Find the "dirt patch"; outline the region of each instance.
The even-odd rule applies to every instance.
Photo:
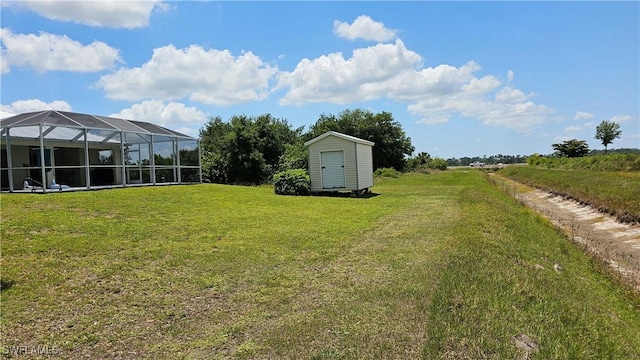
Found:
[[[640,294],[640,223],[624,223],[619,221],[614,217],[575,200],[566,198],[552,193],[524,185],[494,174],[490,174],[495,183],[525,205],[533,209],[548,219],[556,226],[561,229],[579,246],[607,264],[621,279],[625,283],[629,284],[636,292]]]

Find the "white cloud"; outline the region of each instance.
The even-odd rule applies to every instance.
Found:
[[[528,100],[536,94],[526,94],[520,90],[512,87],[501,87],[501,83],[496,77],[489,75],[478,78],[472,74],[480,70],[480,66],[472,61],[465,65],[457,68],[446,65],[441,65],[435,68],[421,71],[432,75],[424,78],[414,77],[419,84],[408,81],[411,77],[407,78],[404,86],[412,88],[418,88],[423,91],[411,98],[412,102],[408,107],[409,112],[415,115],[424,117],[419,123],[430,124],[443,122],[443,118],[449,118],[454,115],[460,115],[468,118],[481,120],[482,124],[510,128],[523,132],[528,132],[533,126],[544,123],[553,110],[543,105],[536,104]]]
[[[547,122],[554,110],[530,100],[536,93],[527,94],[512,86],[503,86],[498,78],[492,75],[476,76],[481,67],[472,61],[458,67],[444,64],[433,67],[422,68],[422,59],[420,55],[406,48],[401,40],[397,39],[395,44],[382,44],[354,50],[351,58],[345,59],[341,53],[334,53],[314,59],[303,59],[292,72],[281,72],[276,89],[287,89],[285,96],[279,100],[281,105],[299,105],[324,102],[346,104],[384,98],[408,103],[407,110],[421,119],[416,122],[424,124],[437,124],[447,122],[452,117],[458,115],[472,119],[480,120],[482,124],[511,128],[526,133],[535,126]]]
[[[576,114],[575,114],[573,119],[575,120],[588,119],[593,118],[593,116],[591,113],[579,111],[576,111]]]
[[[445,116],[438,117],[434,116],[428,118],[426,118],[416,121],[417,124],[435,125],[449,122],[449,117]]]
[[[565,134],[566,133],[568,133],[577,132],[581,130],[581,127],[577,126],[570,126],[564,129]]]
[[[480,102],[480,105],[472,111],[462,113],[467,117],[477,118],[483,120],[481,124],[511,128],[523,132],[529,132],[533,126],[545,123],[548,115],[554,111],[543,105],[536,104],[530,101],[525,103],[507,104],[501,104],[493,102]]]
[[[402,41],[398,40],[393,44],[378,44],[374,46],[354,50],[351,59],[345,59],[341,53],[333,53],[311,60],[303,58],[292,72],[282,72],[279,77],[277,89],[287,88],[288,92],[279,102],[283,105],[326,102],[344,104],[378,98],[387,94],[394,86],[394,80],[407,71],[414,71],[414,67],[421,62],[421,58],[417,53],[407,50]]]
[[[0,111],[0,119],[2,119],[16,115],[16,114],[8,112],[2,111]]]
[[[120,61],[119,50],[111,47],[102,42],[95,41],[86,46],[63,35],[56,35],[42,32],[38,35],[32,34],[14,34],[6,29],[0,29],[0,39],[3,46],[1,50],[1,73],[9,73],[11,66],[30,67],[40,72],[53,71],[94,72],[99,71],[113,67],[115,61]]]
[[[631,116],[627,115],[618,115],[611,117],[609,120],[616,123],[619,123],[627,121],[631,119]]]
[[[526,95],[520,90],[509,87],[503,87],[496,95],[496,101],[501,103],[510,104],[519,103],[524,101],[532,97],[536,95],[534,93]]]
[[[42,111],[47,110],[72,111],[72,106],[65,101],[60,100],[56,100],[48,103],[44,101],[37,99],[29,99],[27,100],[20,100],[12,102],[10,105],[0,105],[0,111],[12,114],[17,114],[29,112]]]
[[[368,16],[362,15],[357,17],[352,24],[335,20],[333,25],[334,33],[341,37],[351,40],[362,39],[381,42],[391,40],[396,38],[397,30],[387,29],[383,23],[375,21]]]
[[[147,100],[108,116],[132,120],[142,121],[156,124],[188,135],[197,136],[199,127],[206,121],[207,116],[201,111],[195,107],[187,107],[184,103],[170,102],[165,104],[163,101],[155,100]]]
[[[559,135],[554,137],[554,141],[561,142],[562,142],[574,139],[575,138],[571,137]]]
[[[508,70],[507,73],[507,77],[509,84],[514,78],[514,71],[512,70]]]
[[[172,45],[154,49],[151,59],[140,67],[119,69],[115,72],[101,77],[95,86],[105,89],[108,98],[133,101],[148,98],[167,100],[176,100],[188,96],[192,101],[220,106],[263,100],[268,96],[269,82],[278,69],[266,63],[249,51],[235,57],[227,50],[206,50],[199,46],[193,45],[185,49],[177,49]]]
[[[43,17],[54,20],[73,22],[96,27],[107,27],[132,29],[147,26],[151,15],[154,9],[164,10],[168,8],[167,4],[153,0],[134,1],[132,0],[126,1],[118,0],[80,1],[41,0],[33,1],[4,1],[4,5],[8,5],[16,9],[26,9],[34,12]]]

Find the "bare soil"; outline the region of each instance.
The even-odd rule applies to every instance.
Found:
[[[640,223],[622,223],[615,218],[592,207],[582,204],[577,201],[559,196],[549,192],[527,186],[495,174],[490,175],[497,185],[501,187],[519,201],[542,215],[552,222],[555,226],[565,231],[568,237],[580,247],[605,263],[620,279],[624,283],[630,286],[635,292],[640,294]]]

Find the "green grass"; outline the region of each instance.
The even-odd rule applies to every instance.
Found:
[[[622,221],[640,221],[640,172],[601,171],[544,169],[527,166],[512,166],[500,170],[500,174],[520,182],[575,199],[616,216]]]
[[[518,206],[516,202],[488,183],[484,174],[476,171],[446,171],[433,174],[413,174],[380,180],[372,190],[381,195],[368,198],[276,196],[270,187],[240,187],[209,184],[40,195],[2,194],[1,331],[3,349],[21,345],[57,347],[60,358],[242,358],[337,359],[480,358],[523,359],[524,353],[514,347],[510,337],[524,332],[541,346],[530,358],[546,359],[640,359],[640,300],[621,288],[539,216]],[[562,264],[564,271],[555,273],[553,263]]]
[[[604,171],[640,171],[640,154],[629,154],[617,153],[604,155],[603,154],[586,156],[575,158],[567,158],[532,156],[527,161],[529,164],[540,168],[567,170],[581,170]]]

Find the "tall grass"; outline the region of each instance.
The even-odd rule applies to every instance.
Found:
[[[479,182],[472,188],[467,188],[461,193],[460,204],[466,226],[457,230],[452,245],[455,249],[442,272],[431,304],[429,338],[425,351],[426,358],[465,359],[505,358],[576,359],[623,358],[640,358],[640,353],[613,339],[591,344],[586,338],[592,336],[596,328],[615,333],[620,325],[600,317],[602,306],[624,294],[614,286],[608,289],[599,287],[609,282],[605,276],[592,274],[587,279],[578,274],[593,272],[592,263],[585,259],[581,251],[565,241],[558,241],[559,235],[543,218],[513,204],[514,200],[507,195],[498,195],[483,182]],[[509,353],[510,345],[507,339],[516,334],[525,334],[541,347],[536,353]],[[637,304],[627,308],[621,307],[616,310],[638,315]],[[640,340],[640,333],[634,330],[630,337]],[[556,263],[562,271],[556,271]]]
[[[501,174],[514,180],[564,196],[572,198],[618,217],[622,221],[634,222],[640,221],[640,172],[611,172],[605,171],[542,169],[527,166],[507,167],[499,171]]]
[[[576,170],[616,171],[640,171],[640,154],[609,154],[607,155],[595,155],[576,158],[558,158],[552,157],[532,156],[528,158],[529,165],[547,169]]]
[[[239,187],[208,184],[189,186],[157,187],[43,195],[0,194],[2,250],[1,337],[4,353],[19,346],[51,346],[59,349],[58,358],[174,358],[345,359],[480,358],[521,359],[526,354],[514,346],[512,337],[523,332],[540,346],[530,359],[640,358],[640,301],[607,277],[543,219],[522,207],[488,183],[483,173],[474,171],[447,171],[428,175],[414,174],[386,179],[371,189],[379,196],[364,198],[276,196],[271,187]],[[554,262],[565,268],[561,273],[553,270]]]

